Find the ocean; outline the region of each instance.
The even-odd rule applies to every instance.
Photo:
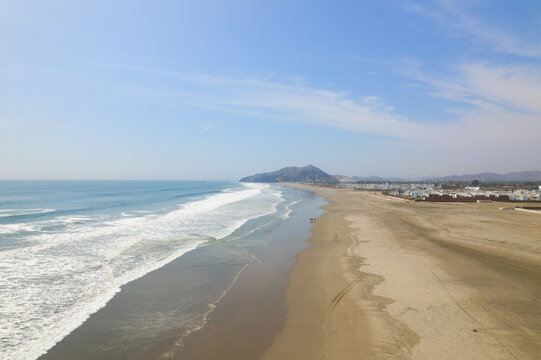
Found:
[[[202,326],[208,314],[226,293],[245,266],[258,261],[257,253],[268,244],[268,236],[255,236],[287,220],[294,209],[302,207],[303,192],[275,185],[193,181],[0,181],[0,359],[37,359],[80,326],[93,314],[104,307],[127,284],[167,265],[169,279],[175,278],[174,290],[151,290],[153,294],[175,290],[173,303],[169,300],[160,306],[159,313],[163,313],[165,308],[171,308],[167,315],[151,313],[156,300],[148,301],[142,312],[129,303],[138,296],[133,296],[108,318],[107,329],[122,329],[114,343],[105,335],[96,337],[104,350],[99,358],[132,358],[127,348],[142,353],[143,346],[152,347],[150,339],[168,330],[187,333]],[[121,319],[119,314],[131,310],[142,314],[135,321],[132,313],[131,320]],[[183,256],[195,249],[206,249],[191,256]],[[322,204],[311,201],[310,210]],[[135,326],[136,321],[146,323],[143,327]],[[94,334],[99,326],[93,326]]]

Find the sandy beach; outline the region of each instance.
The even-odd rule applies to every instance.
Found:
[[[297,261],[289,275],[290,283],[286,293],[287,315],[284,328],[260,359],[286,359],[536,359],[541,351],[541,217],[532,213],[500,210],[501,204],[429,203],[389,200],[376,193],[300,186],[314,191],[328,202],[313,228],[312,247],[298,255]]]
[[[387,198],[376,192],[343,190],[292,184],[288,186],[307,190],[287,221],[263,228],[240,240],[201,248],[129,284],[102,309],[94,314],[79,328],[50,350],[42,359],[120,359],[227,359],[236,360],[333,359],[537,359],[541,349],[541,217],[536,213],[499,209],[512,204],[442,203],[424,203]],[[189,301],[191,309],[196,306],[207,308],[209,300],[215,303],[204,326],[186,335],[185,330],[197,317],[182,325],[181,318],[189,315],[184,304]],[[317,216],[314,226],[307,220]]]

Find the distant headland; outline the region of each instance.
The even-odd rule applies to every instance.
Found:
[[[254,182],[258,183],[263,182],[299,182],[322,183],[330,183],[339,182],[335,177],[312,165],[308,165],[303,167],[287,167],[276,171],[257,174],[240,179],[240,182]]]
[[[487,172],[475,174],[455,175],[439,177],[427,177],[412,179],[390,177],[386,178],[377,176],[359,177],[358,176],[332,175],[312,165],[308,165],[303,167],[286,167],[276,171],[257,174],[241,178],[239,182],[254,182],[258,183],[265,182],[271,183],[278,182],[328,183],[382,182],[411,182],[409,181],[422,182],[433,181],[437,180],[441,182],[469,182],[473,181],[502,183],[507,182],[541,182],[541,171],[527,171],[513,172],[502,174]]]

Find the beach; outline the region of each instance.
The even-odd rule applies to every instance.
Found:
[[[313,192],[277,186],[262,185],[263,192],[218,208],[228,221],[247,212],[253,212],[270,203],[275,210],[257,217],[261,211],[223,238],[211,240],[191,250],[160,267],[122,286],[112,299],[38,358],[45,360],[84,359],[255,359],[262,354],[282,328],[285,317],[285,305],[283,296],[288,286],[288,273],[295,263],[296,255],[308,247],[311,226],[309,219],[320,215],[323,211],[318,208],[325,202]],[[198,218],[204,224],[215,224],[220,218],[206,207]],[[220,192],[204,199],[204,204],[224,196]],[[169,184],[167,189],[187,188],[187,184]],[[239,186],[242,195],[245,188],[252,189],[252,185],[245,186],[227,183],[223,185]],[[161,188],[163,184],[150,183],[143,186]],[[151,215],[152,224],[163,217]],[[138,224],[146,219],[135,218],[129,220]],[[199,231],[206,232],[207,228],[195,223]],[[26,359],[31,358],[23,353],[19,358]],[[189,203],[181,209],[195,206]],[[37,340],[50,338],[44,335]]]
[[[386,197],[376,192],[338,189],[286,183],[281,220],[269,222],[267,217],[252,220],[232,234],[232,239],[191,251],[159,269],[125,285],[113,299],[44,355],[41,359],[187,359],[251,360],[308,359],[536,359],[541,347],[541,218],[536,213],[502,210],[510,204],[444,203],[413,202]]]
[[[437,0],[339,1],[0,1],[0,284],[0,360],[541,360],[541,1]]]
[[[318,218],[312,230],[311,247],[300,254],[289,276],[290,283],[286,295],[287,317],[282,331],[262,356],[263,360],[278,359],[536,359],[541,349],[541,219],[537,214],[500,210],[501,204],[429,203],[392,200],[377,193],[291,185],[314,191],[330,203],[322,208],[327,212]]]

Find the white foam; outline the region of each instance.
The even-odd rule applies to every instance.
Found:
[[[88,221],[95,220],[95,219],[85,216],[73,215],[75,216],[59,216],[53,219],[48,220],[28,222],[9,224],[4,224],[0,225],[0,234],[10,235],[19,233],[24,232],[38,232],[42,231],[47,228],[55,226],[64,226],[69,225],[75,223],[79,223]]]
[[[77,216],[59,217],[54,220],[66,227],[62,232],[43,233],[27,237],[31,246],[0,252],[0,359],[33,359],[38,357],[85,321],[93,313],[105,305],[124,284],[164,265],[185,253],[207,242],[209,238],[224,238],[251,219],[276,212],[276,206],[282,199],[280,192],[266,185],[246,185],[243,190],[218,193],[201,200],[181,205],[178,209],[163,215],[151,214],[135,217],[123,217],[117,220],[103,221]],[[53,224],[51,219],[40,224],[16,224],[19,231],[24,226],[33,226],[34,230]]]
[[[291,213],[292,211],[290,207],[300,202],[302,200],[296,200],[286,206],[285,209],[286,210],[282,216],[282,219],[287,219]]]
[[[0,217],[18,216],[23,215],[30,215],[48,213],[56,211],[55,209],[43,209],[40,208],[36,209],[0,209]]]

